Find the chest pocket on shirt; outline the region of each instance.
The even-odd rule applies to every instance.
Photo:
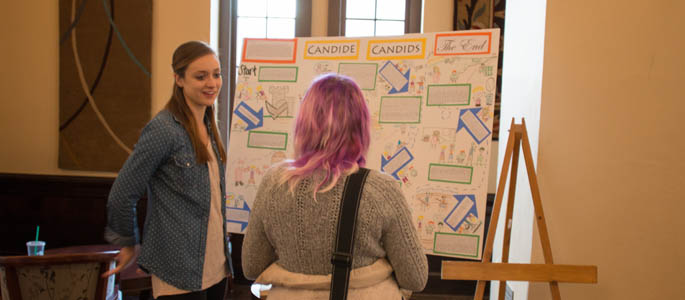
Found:
[[[190,170],[195,164],[195,157],[191,155],[174,155],[173,158],[175,165],[183,169],[185,169]]]
[[[182,190],[195,187],[200,179],[199,173],[200,169],[199,165],[196,161],[194,155],[190,154],[179,154],[173,156],[173,165],[172,169],[174,175],[177,179],[178,188]]]

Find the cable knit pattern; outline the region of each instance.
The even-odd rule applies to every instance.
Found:
[[[288,191],[287,185],[278,185],[284,167],[274,167],[267,171],[262,180],[250,215],[249,224],[243,245],[242,264],[245,277],[253,279],[274,262],[291,272],[316,275],[326,275],[332,272],[331,257],[345,177],[340,178],[334,188],[324,193],[318,193],[315,201],[312,195],[313,189],[323,177],[321,173],[302,180],[295,190],[294,195]],[[426,284],[428,270],[426,257],[421,246],[415,229],[411,222],[411,214],[398,182],[386,174],[371,170],[365,183],[359,209],[353,254],[353,269],[363,267],[371,264],[380,258],[387,257],[394,270],[399,287],[415,291],[421,291]]]

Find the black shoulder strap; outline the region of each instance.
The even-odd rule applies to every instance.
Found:
[[[330,300],[343,300],[347,298],[350,271],[352,264],[352,254],[357,213],[364,183],[370,170],[361,167],[358,172],[349,176],[345,183],[338,221],[338,225],[334,251],[331,260],[333,267],[330,296]]]

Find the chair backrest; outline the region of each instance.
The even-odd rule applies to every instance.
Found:
[[[55,299],[83,299],[104,300],[114,293],[114,276],[102,279],[101,274],[115,267],[115,257],[119,251],[102,252],[75,254],[62,254],[39,256],[8,256],[0,257],[0,282],[3,300],[32,300]]]

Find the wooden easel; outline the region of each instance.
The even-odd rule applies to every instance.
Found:
[[[521,124],[515,124],[513,118],[511,125],[496,195],[486,242],[481,262],[443,261],[441,279],[456,280],[478,280],[474,300],[482,300],[485,289],[485,280],[500,280],[498,300],[504,300],[506,280],[521,281],[534,281],[549,282],[553,299],[561,300],[558,282],[589,283],[597,283],[597,266],[565,265],[555,265],[553,261],[550,241],[542,206],[538,184],[524,119]],[[545,264],[518,264],[508,263],[513,212],[519,157],[519,151],[522,146],[523,153],[532,195],[536,220],[540,235]],[[502,263],[492,263],[492,249],[500,211],[510,160],[511,162],[511,179],[509,184],[508,201],[506,211],[505,231],[503,241]]]

